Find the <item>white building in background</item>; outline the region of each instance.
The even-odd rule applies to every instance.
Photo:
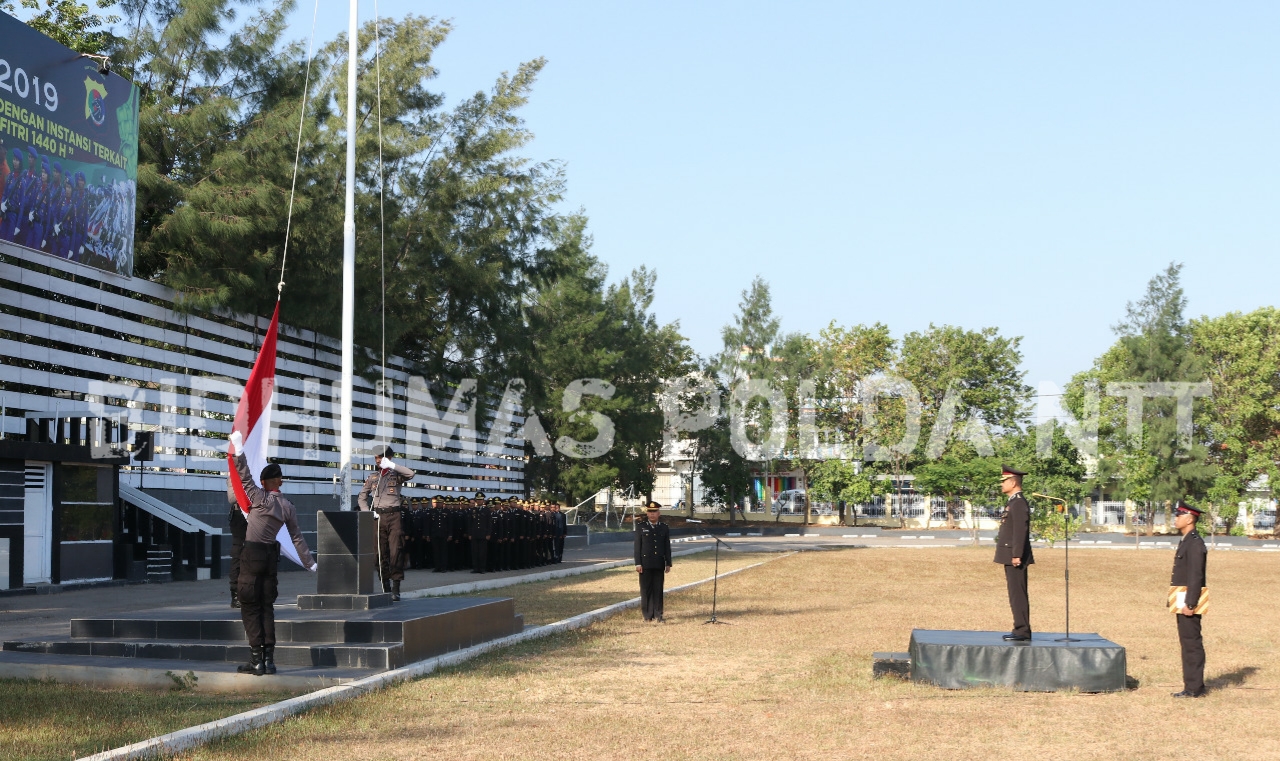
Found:
[[[117,511],[140,510],[168,525],[203,526],[219,532],[227,523],[225,444],[236,406],[269,320],[265,317],[175,311],[173,290],[146,280],[119,276],[0,241],[0,441],[32,440],[32,416],[37,413],[69,418],[56,426],[61,441],[93,415],[122,417],[129,432],[153,431],[156,455],[143,469],[133,462],[119,469],[120,493],[139,488],[143,496],[118,498]],[[488,419],[471,428],[467,416],[445,409],[451,399],[437,392],[432,400],[409,392],[410,364],[394,356],[389,361],[385,393],[357,375],[353,397],[357,468],[372,468],[366,446],[389,438],[403,454],[395,458],[418,472],[405,493],[408,497],[485,492],[493,497],[524,494],[524,441],[503,433],[492,438]],[[340,373],[340,343],[326,336],[280,326],[270,458],[281,464],[287,477],[284,489],[299,508],[303,532],[313,531],[315,510],[338,508],[335,485],[338,465],[335,391]],[[35,507],[0,510],[0,536],[7,531],[37,544],[64,541],[51,532],[67,530],[58,502]],[[46,463],[18,460],[8,464],[30,494],[56,493]],[[514,428],[523,422],[519,409],[505,410]],[[46,569],[31,578],[36,582],[57,576]],[[128,524],[119,514],[114,523],[117,534]],[[118,535],[94,541],[120,541]]]

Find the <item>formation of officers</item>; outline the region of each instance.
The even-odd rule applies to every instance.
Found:
[[[474,573],[516,570],[562,562],[567,525],[566,517],[556,503],[489,498],[478,492],[474,498],[444,497],[416,500],[404,508],[402,517],[407,527],[405,553],[410,567],[445,572],[469,569]]]
[[[474,573],[516,570],[562,562],[567,526],[566,517],[556,503],[489,498],[481,491],[473,497],[434,497],[422,499],[405,499],[402,488],[415,476],[414,471],[391,460],[394,450],[383,444],[374,449],[375,471],[368,476],[358,499],[359,510],[373,510],[379,521],[379,571],[384,591],[392,594],[392,600],[400,600],[400,586],[406,568],[423,569],[430,567],[435,573],[470,569]]]

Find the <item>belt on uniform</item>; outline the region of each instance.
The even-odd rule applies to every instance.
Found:
[[[381,514],[385,514],[393,512],[399,512],[401,508],[399,507],[395,507],[393,508],[388,508],[382,509],[374,508],[374,512]]]

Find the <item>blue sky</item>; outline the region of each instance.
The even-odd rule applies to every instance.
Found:
[[[1111,344],[1126,301],[1140,296],[1148,279],[1170,261],[1181,261],[1192,316],[1275,304],[1280,191],[1280,59],[1275,49],[1280,3],[1126,3],[786,3],[416,2],[381,0],[380,15],[423,14],[453,19],[456,29],[437,55],[438,88],[453,100],[491,85],[497,74],[541,55],[549,60],[524,116],[537,137],[527,154],[566,162],[569,185],[566,207],[586,209],[598,254],[616,278],[643,264],[659,272],[656,312],[663,321],[677,320],[699,354],[720,350],[720,328],[734,312],[741,292],[758,273],[769,281],[784,329],[815,333],[828,323],[886,322],[897,335],[944,322],[1022,336],[1029,383],[1063,383]],[[345,28],[346,3],[321,0],[321,40]],[[309,34],[313,3],[300,0],[291,31],[299,39]],[[373,18],[373,2],[364,2],[360,18]]]

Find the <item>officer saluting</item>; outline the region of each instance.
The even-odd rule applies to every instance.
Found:
[[[1034,563],[1030,535],[1030,507],[1022,495],[1022,478],[1026,473],[1007,466],[1002,466],[1001,491],[1009,497],[1002,519],[996,542],[995,563],[1004,565],[1008,597],[1014,624],[1013,630],[1002,638],[1007,641],[1031,641],[1032,631],[1029,622],[1029,605],[1027,579],[1027,567]]]
[[[251,673],[258,676],[277,673],[274,660],[275,633],[273,604],[277,597],[277,573],[280,548],[276,539],[282,525],[286,526],[302,564],[314,573],[317,567],[298,528],[296,510],[290,501],[279,492],[283,479],[280,465],[270,463],[260,473],[262,488],[258,487],[252,478],[246,456],[242,453],[243,435],[235,430],[230,438],[236,468],[245,493],[252,507],[247,517],[247,525],[240,564],[238,593],[243,623],[251,650],[250,662],[237,668],[239,673]]]
[[[1176,698],[1197,698],[1205,695],[1204,674],[1205,655],[1201,633],[1201,619],[1209,604],[1206,573],[1207,550],[1195,527],[1202,511],[1179,500],[1175,513],[1175,526],[1182,535],[1175,557],[1170,583],[1169,610],[1176,615],[1180,643],[1184,690],[1172,695]]]
[[[641,609],[644,620],[663,622],[663,590],[665,574],[671,571],[672,560],[669,527],[659,520],[661,504],[651,500],[646,507],[647,520],[638,524],[635,530],[634,549],[634,559],[636,570],[639,574],[641,594]]]
[[[376,471],[367,478],[358,499],[359,510],[372,510],[378,519],[379,526],[378,533],[380,566],[379,571],[384,592],[391,592],[393,601],[400,600],[400,584],[404,577],[404,533],[401,521],[402,487],[414,477],[415,471],[393,462],[389,457],[394,453],[389,445],[376,445],[373,450]]]

